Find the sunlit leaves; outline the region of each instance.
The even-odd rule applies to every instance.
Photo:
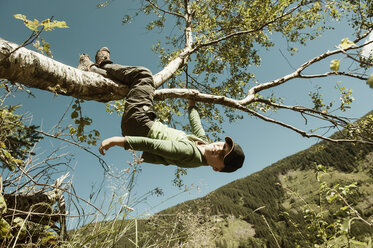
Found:
[[[333,59],[330,64],[330,69],[334,71],[338,71],[340,66],[340,60],[336,59]]]
[[[322,112],[327,113],[333,105],[333,103],[325,104],[323,97],[324,95],[321,93],[320,92],[321,87],[318,87],[316,91],[314,92],[310,92],[309,95],[311,97],[313,104],[313,109]]]
[[[341,247],[350,243],[351,240],[361,240],[359,236],[354,236],[357,232],[352,232],[355,222],[366,222],[361,217],[354,203],[354,199],[359,192],[357,182],[346,182],[341,181],[337,184],[331,183],[332,174],[328,174],[326,166],[320,164],[316,166],[316,176],[318,183],[317,197],[307,201],[303,196],[298,196],[301,198],[303,211],[303,216],[305,223],[305,232],[302,236],[307,238],[310,246],[319,247]],[[364,243],[359,241],[365,247],[369,247]],[[284,216],[289,219],[289,216]],[[332,244],[338,244],[336,246]]]
[[[0,108],[0,122],[2,123],[0,126],[0,161],[3,167],[13,170],[17,166],[23,166],[23,159],[25,159],[25,154],[34,155],[31,150],[35,143],[41,139],[41,136],[34,130],[38,127],[32,125],[30,126],[25,125],[22,120],[23,116],[21,115],[16,115],[14,112],[21,106],[5,106]]]
[[[34,47],[43,54],[45,54],[50,57],[52,57],[52,54],[50,48],[50,44],[47,42],[42,38],[41,40],[41,44],[39,40],[36,40],[33,44]]]
[[[11,232],[11,226],[5,219],[1,218],[0,219],[0,235],[1,239],[11,238],[13,236]]]
[[[350,108],[350,104],[355,100],[353,96],[352,98],[352,90],[351,88],[347,88],[343,86],[339,86],[339,82],[340,83],[339,81],[336,86],[336,87],[339,91],[341,95],[340,98],[340,109],[341,111],[345,111]]]
[[[338,46],[340,49],[345,50],[350,48],[354,46],[356,46],[356,44],[348,39],[349,38],[344,38]],[[330,68],[331,70],[336,72],[340,70],[340,65],[341,59],[333,59],[330,64]]]
[[[51,21],[50,19],[46,19],[46,20],[40,22],[36,19],[35,19],[32,21],[27,19],[25,15],[20,14],[16,14],[15,13],[14,18],[19,19],[23,21],[26,27],[33,31],[39,31],[40,27],[41,28],[46,31],[51,31],[55,28],[68,28],[68,27],[65,21],[56,21],[58,20]]]
[[[102,8],[107,6],[111,3],[112,3],[113,0],[108,0],[106,1],[105,1],[101,3],[97,4],[98,9],[99,8]]]
[[[363,139],[372,141],[373,139],[372,131],[373,129],[373,115],[369,114],[360,120],[356,122],[349,124],[346,129],[346,132],[349,137],[353,139]]]
[[[36,19],[33,20],[35,21],[28,20],[25,15],[20,14],[16,14],[13,18],[19,19],[23,21],[25,26],[31,30],[33,31],[28,40],[23,43],[23,46],[26,46],[32,43],[35,48],[40,52],[47,55],[47,56],[52,57],[51,49],[50,48],[50,44],[47,42],[42,38],[41,37],[41,41],[37,40],[40,34],[44,31],[51,31],[55,29],[56,28],[68,28],[65,21],[59,21],[48,19],[45,20],[40,22]],[[58,91],[59,90],[54,91],[57,93]]]
[[[356,44],[348,39],[349,38],[344,38],[339,45],[340,48],[345,50],[346,49],[350,48],[351,47],[356,46]]]

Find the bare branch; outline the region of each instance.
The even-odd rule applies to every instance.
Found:
[[[310,78],[325,77],[331,75],[342,75],[359,79],[366,80],[367,78],[359,76],[358,75],[344,72],[329,72],[324,74],[308,75],[303,75],[300,73],[313,64],[331,56],[342,53],[341,49],[337,49],[332,51],[328,51],[318,56],[311,59],[304,63],[297,69],[293,72],[281,78],[254,86],[248,91],[247,97],[241,100],[239,104],[246,105],[250,103],[255,100],[255,94],[263,90],[275,87],[295,78]],[[365,45],[360,46],[352,46],[344,50],[345,51],[359,49]],[[366,37],[370,33],[368,32],[355,40],[354,43],[356,43]]]
[[[346,126],[348,123],[347,118],[345,118],[337,116],[322,112],[323,111],[318,111],[314,109],[300,106],[290,106],[279,104],[277,104],[265,99],[258,99],[254,101],[256,102],[260,102],[280,109],[286,109],[304,114],[320,119],[331,122],[333,125],[340,126]]]
[[[331,76],[345,76],[355,78],[360,80],[364,80],[364,81],[368,79],[369,78],[365,77],[356,74],[345,72],[340,71],[334,72],[336,71],[330,71],[332,72],[327,72],[323,74],[305,75],[299,75],[299,78],[303,78],[307,79],[314,78],[319,78]]]
[[[273,123],[294,131],[302,135],[303,137],[312,138],[312,137],[325,140],[336,143],[341,143],[345,142],[354,143],[373,144],[373,142],[364,140],[335,139],[334,139],[320,135],[309,133],[306,132],[293,126],[280,121],[275,120],[260,114],[242,104],[238,101],[224,96],[219,96],[199,93],[194,90],[186,89],[164,89],[160,90],[157,90],[155,94],[155,100],[161,100],[167,98],[182,98],[186,99],[191,98],[199,102],[203,102],[213,104],[217,104],[232,108],[237,109],[250,114],[259,118],[265,121]],[[343,119],[340,120],[343,121]]]
[[[77,143],[67,139],[62,138],[56,135],[52,135],[43,131],[39,130],[35,130],[35,131],[48,137],[54,138],[62,141],[67,142],[76,146],[82,149],[96,157],[99,161],[105,172],[109,172],[109,167],[103,159],[101,158],[96,154],[91,151],[85,147]]]
[[[373,142],[364,140],[359,140],[339,139],[334,139],[327,137],[315,134],[308,133],[291,125],[287,124],[283,122],[279,121],[273,119],[260,114],[248,108],[244,108],[247,110],[243,111],[251,114],[265,121],[273,123],[294,131],[300,134],[304,137],[309,138],[316,138],[328,141],[335,143],[357,143],[368,144],[373,145]]]
[[[62,187],[53,185],[45,184],[37,182],[26,172],[22,169],[22,167],[17,165],[18,169],[27,177],[34,183],[34,185],[42,186],[56,189],[72,195],[78,199],[86,203],[91,206],[99,212],[103,215],[105,214],[98,208],[89,202],[85,200],[77,195],[69,191]]]

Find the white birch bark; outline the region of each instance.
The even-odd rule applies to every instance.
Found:
[[[128,87],[116,83],[96,73],[83,71],[61,63],[43,55],[25,48],[21,48],[12,53],[18,46],[18,45],[0,38],[0,78],[14,82],[18,82],[24,85],[31,87],[50,91],[58,94],[71,96],[82,99],[89,100],[94,100],[104,102],[121,99],[125,97],[128,91]]]

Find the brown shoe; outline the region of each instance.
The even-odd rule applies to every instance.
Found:
[[[90,57],[86,54],[81,54],[79,58],[79,66],[78,64],[77,69],[79,69],[85,71],[90,71],[91,66],[95,65],[90,59]]]
[[[96,65],[99,67],[101,67],[107,64],[109,64],[113,63],[110,59],[110,52],[108,48],[106,47],[101,47],[97,52],[95,57]]]

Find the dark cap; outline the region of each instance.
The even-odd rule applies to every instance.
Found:
[[[230,147],[230,151],[225,155],[224,159],[224,163],[225,167],[219,172],[233,172],[242,167],[245,157],[245,156],[242,150],[241,146],[235,143],[231,137],[227,137],[226,136],[225,141]]]

